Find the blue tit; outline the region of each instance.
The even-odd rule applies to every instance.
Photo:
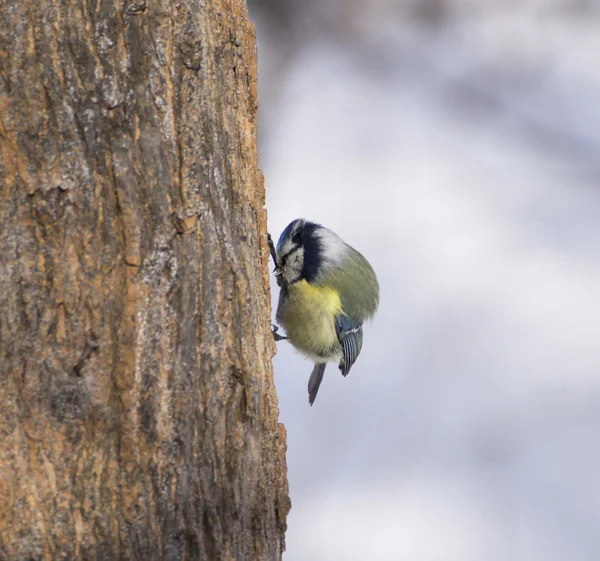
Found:
[[[374,316],[379,302],[379,286],[376,274],[366,259],[356,250],[347,244],[334,232],[318,224],[302,219],[296,219],[287,226],[280,237],[276,249],[269,236],[269,243],[275,264],[275,273],[280,290],[276,319],[285,330],[286,338],[274,333],[277,340],[287,338],[295,348],[316,362],[308,383],[309,403],[313,404],[322,381],[327,362],[335,362],[344,376],[348,374],[361,351],[363,340],[363,323]]]

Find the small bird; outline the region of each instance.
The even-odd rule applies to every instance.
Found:
[[[324,375],[327,362],[337,362],[341,373],[346,376],[360,353],[363,341],[362,323],[373,317],[377,309],[379,301],[379,285],[375,272],[364,257],[332,231],[318,224],[300,218],[291,222],[282,233],[276,248],[269,234],[269,246],[275,265],[274,271],[280,290],[276,321],[285,328],[286,337],[279,335],[277,326],[272,326],[275,340],[287,339],[297,349],[315,362],[308,384],[309,404],[313,404]]]

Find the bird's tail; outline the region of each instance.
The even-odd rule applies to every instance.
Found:
[[[321,383],[322,382],[326,366],[326,363],[316,363],[310,377],[308,384],[309,402],[311,406],[314,402]]]

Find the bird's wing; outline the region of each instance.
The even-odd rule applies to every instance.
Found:
[[[318,286],[322,286],[336,290],[339,294],[343,312],[348,316],[361,323],[374,316],[378,306],[379,298],[379,285],[373,269],[362,255],[349,247],[349,259],[340,266],[335,266],[325,269],[322,273],[313,283]]]
[[[316,363],[310,377],[308,385],[309,401],[311,407],[314,402],[319,388],[323,378],[325,369],[326,367],[326,363]]]
[[[336,316],[335,322],[337,335],[343,351],[343,359],[340,363],[339,367],[344,377],[348,374],[352,366],[356,360],[361,350],[363,341],[362,323],[358,322],[343,314]]]

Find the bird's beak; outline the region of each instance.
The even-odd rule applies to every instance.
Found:
[[[274,275],[277,277],[281,276],[283,273],[283,272],[279,267],[275,267],[275,269],[273,271]]]

